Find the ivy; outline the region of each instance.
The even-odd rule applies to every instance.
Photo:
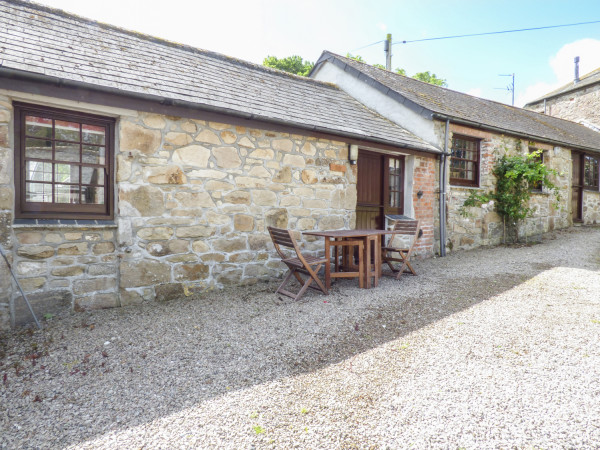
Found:
[[[464,217],[469,217],[468,207],[479,207],[484,204],[492,201],[496,212],[514,229],[518,242],[518,224],[527,218],[532,216],[534,211],[528,204],[532,193],[530,187],[542,185],[545,192],[555,197],[554,207],[558,207],[560,196],[559,188],[551,181],[551,177],[558,175],[556,170],[547,168],[541,161],[542,149],[529,154],[504,155],[497,161],[492,172],[497,180],[495,191],[484,193],[472,191],[459,210]],[[516,149],[521,149],[519,144]]]

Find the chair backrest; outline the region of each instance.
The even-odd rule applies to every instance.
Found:
[[[299,257],[300,251],[298,245],[295,240],[290,231],[290,230],[272,227],[267,227],[273,243],[277,252],[282,259],[286,259],[286,254],[282,251],[281,247],[285,247],[290,248],[294,250]]]
[[[422,235],[420,228],[420,220],[414,219],[399,219],[394,222],[393,230],[397,232],[391,236],[390,243],[396,242],[397,247],[401,241],[405,247],[412,247]]]
[[[403,219],[399,220],[396,220],[394,224],[393,231],[399,232],[395,234],[417,236],[419,232],[419,227],[420,221],[416,219]]]

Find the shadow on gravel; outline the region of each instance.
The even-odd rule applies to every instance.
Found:
[[[0,419],[0,447],[29,446],[37,447],[79,445],[108,433],[131,429],[191,407],[202,407],[207,400],[282,378],[317,370],[343,361],[505,292],[547,270],[562,264],[554,255],[564,251],[551,241],[538,246],[548,248],[547,260],[542,260],[538,250],[499,248],[457,253],[443,259],[417,261],[418,277],[405,277],[400,280],[384,279],[378,289],[358,290],[351,281],[340,282],[329,296],[309,292],[301,302],[282,301],[273,293],[277,284],[263,284],[239,290],[220,291],[168,303],[74,315],[50,323],[44,332],[23,332],[1,340],[0,376],[5,376],[0,392],[0,406],[5,412]],[[514,259],[521,265],[515,268],[498,266]]]

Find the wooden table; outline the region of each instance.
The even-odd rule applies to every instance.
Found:
[[[336,241],[353,240],[360,240],[363,244],[363,251],[359,253],[359,265],[364,267],[362,280],[358,279],[360,288],[371,288],[371,279],[374,287],[378,286],[379,279],[381,275],[381,240],[383,235],[388,234],[394,234],[394,232],[387,230],[360,229],[358,230],[346,230],[314,231],[304,232],[303,234],[322,237],[325,237],[325,258],[330,261],[331,255],[331,247],[334,246]],[[342,277],[347,277],[348,275],[341,272],[337,272],[337,262],[336,265],[336,272],[332,273],[330,264],[325,264],[325,282],[328,290],[331,285],[331,278]],[[371,257],[372,252],[374,256],[373,261]]]

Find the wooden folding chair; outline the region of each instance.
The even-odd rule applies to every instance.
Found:
[[[267,227],[276,250],[283,262],[287,266],[289,270],[286,276],[276,292],[292,298],[296,300],[300,299],[305,292],[309,287],[313,289],[322,291],[325,295],[329,293],[322,281],[318,278],[317,273],[323,265],[330,263],[323,257],[305,256],[301,253],[297,243],[289,230],[271,227]],[[293,275],[302,287],[296,295],[285,288]],[[289,257],[283,252],[282,247],[286,247],[294,250],[295,256]],[[309,276],[305,280],[300,276],[301,273]],[[311,285],[315,281],[316,287]]]
[[[404,219],[395,221],[393,231],[395,232],[390,239],[387,245],[382,246],[382,263],[387,264],[392,271],[391,277],[395,275],[396,279],[399,279],[403,273],[410,273],[417,275],[414,269],[410,263],[410,259],[416,244],[422,233],[420,229],[420,221],[412,219]],[[394,267],[393,262],[402,263],[399,268]],[[393,245],[397,241],[403,241],[398,245]],[[396,238],[401,236],[401,239]],[[399,256],[394,256],[396,254]]]

